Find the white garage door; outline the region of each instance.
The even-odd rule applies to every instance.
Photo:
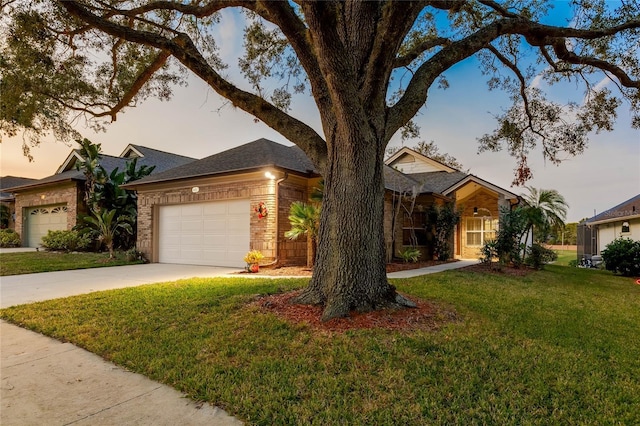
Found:
[[[67,207],[64,205],[58,205],[52,206],[32,208],[28,209],[25,216],[26,222],[25,227],[27,234],[27,245],[30,247],[39,247],[43,236],[47,235],[49,230],[67,230]]]
[[[159,262],[200,265],[245,267],[244,256],[249,251],[250,239],[250,205],[249,200],[234,200],[180,205],[161,206],[159,210]]]

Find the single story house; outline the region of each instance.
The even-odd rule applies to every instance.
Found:
[[[639,194],[579,224],[578,229],[578,260],[580,261],[582,258],[589,259],[594,255],[600,255],[607,245],[617,238],[628,238],[636,241],[640,241],[640,194]]]
[[[35,182],[38,179],[10,176],[0,177],[0,204],[6,207],[9,216],[6,223],[0,223],[0,228],[4,228],[15,229],[15,197],[13,193],[5,192],[5,189],[28,184]]]
[[[84,203],[84,187],[85,177],[82,171],[76,170],[76,163],[83,160],[78,150],[73,150],[53,175],[5,189],[13,195],[15,206],[15,228],[21,235],[23,247],[39,247],[42,237],[46,235],[49,230],[70,230],[76,225],[78,213],[86,213],[87,209]],[[196,159],[148,148],[143,146],[130,144],[125,149],[118,157],[102,154],[99,162],[109,174],[117,167],[121,172],[125,168],[127,161],[137,157],[137,165],[157,166],[152,173],[158,173],[193,161]]]
[[[260,250],[265,256],[265,262],[281,265],[304,264],[306,259],[306,241],[288,240],[283,234],[290,229],[288,217],[290,205],[295,201],[308,201],[309,194],[319,184],[321,177],[305,154],[296,146],[288,147],[266,139],[260,139],[182,166],[149,176],[125,186],[138,192],[138,225],[137,248],[153,262],[243,267],[243,256],[250,250]],[[463,215],[456,229],[454,253],[457,258],[477,258],[483,242],[495,235],[501,206],[510,207],[518,203],[517,195],[472,175],[458,171],[409,149],[404,148],[387,160],[385,171],[386,200],[385,205],[385,233],[389,255],[396,254],[402,247],[411,243],[410,236],[427,255],[432,251],[426,230],[427,211],[430,206],[453,202]],[[416,197],[413,211],[398,207],[399,199],[406,203],[407,197]]]

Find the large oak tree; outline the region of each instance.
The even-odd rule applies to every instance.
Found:
[[[497,131],[480,139],[480,149],[496,150],[505,146],[517,160],[515,183],[524,183],[531,175],[526,158],[537,144],[548,160],[555,162],[565,155],[582,152],[589,132],[612,128],[618,106],[626,99],[638,126],[640,106],[639,83],[640,4],[636,1],[572,0],[574,16],[569,26],[552,26],[553,0],[464,1],[460,0],[412,1],[181,1],[33,1],[5,0],[2,20],[4,36],[0,61],[2,97],[0,131],[11,136],[24,129],[33,143],[51,130],[60,139],[77,137],[70,122],[79,115],[114,120],[121,110],[151,96],[168,98],[173,85],[184,81],[186,71],[193,73],[236,107],[248,112],[300,147],[323,175],[325,184],[316,266],[311,282],[298,301],[324,305],[324,319],[345,315],[351,310],[375,309],[393,304],[410,305],[386,280],[383,226],[383,158],[388,141],[401,129],[413,129],[412,119],[425,104],[431,87],[445,84],[442,73],[473,56],[479,58],[491,88],[507,90],[514,104],[497,117]],[[215,27],[223,17],[219,12],[231,8],[244,12],[247,23],[239,66],[249,84],[243,89],[229,78],[218,53]],[[560,81],[572,81],[584,88],[585,103],[561,105],[548,100],[537,82],[543,78],[550,86]],[[292,94],[309,89],[312,93],[323,126],[321,135],[290,112]],[[609,77],[615,90],[602,89],[598,82]]]

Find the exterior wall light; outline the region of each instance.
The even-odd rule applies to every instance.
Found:
[[[197,187],[192,187],[191,191],[193,192],[191,193],[198,193],[200,189],[198,188],[200,187],[195,186]]]
[[[271,172],[267,171],[266,173],[265,171],[265,177],[269,179],[274,180],[275,178],[275,174],[274,176]]]

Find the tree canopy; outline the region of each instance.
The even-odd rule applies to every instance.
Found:
[[[383,212],[383,157],[388,142],[398,131],[414,131],[413,117],[425,106],[431,87],[448,85],[443,75],[454,66],[472,57],[478,57],[490,88],[508,92],[513,105],[496,114],[496,131],[479,138],[480,150],[507,149],[516,160],[515,183],[522,184],[532,177],[527,160],[536,146],[551,163],[584,151],[589,132],[612,129],[617,109],[625,102],[633,113],[633,125],[640,128],[640,5],[638,1],[572,0],[573,20],[560,26],[551,18],[555,1],[534,0],[332,1],[258,1],[226,0],[196,1],[46,0],[34,1],[12,0],[4,3],[2,18],[3,39],[0,54],[0,133],[11,136],[24,129],[33,144],[49,131],[64,140],[78,138],[72,121],[83,115],[100,128],[103,119],[114,120],[121,111],[150,97],[169,98],[173,85],[184,83],[187,72],[193,73],[233,105],[254,116],[300,147],[314,163],[325,179],[317,260],[311,284],[299,301],[325,304],[325,320],[353,309],[373,309],[387,302],[405,303],[387,282],[383,265],[371,266],[384,261]],[[217,28],[228,9],[245,14],[244,49],[237,58],[245,81],[232,81],[221,58]],[[322,134],[295,116],[292,106],[293,95],[311,91],[322,123]],[[547,97],[539,81],[552,86],[566,80],[584,89],[584,102],[562,104]],[[614,91],[599,84],[605,77],[613,82]],[[365,216],[352,212],[376,212]]]

